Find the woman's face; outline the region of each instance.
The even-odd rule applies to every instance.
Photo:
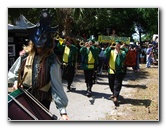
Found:
[[[43,52],[43,47],[37,47],[36,50],[37,48],[37,53],[40,54]]]

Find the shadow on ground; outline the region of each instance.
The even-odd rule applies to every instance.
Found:
[[[122,104],[129,104],[137,106],[143,106],[147,107],[150,106],[151,102],[151,100],[147,99],[137,99],[125,98],[125,99],[121,96],[119,96],[119,105]]]
[[[137,84],[137,85],[126,84],[121,86],[124,86],[122,87],[131,88],[135,88],[146,89],[148,87],[145,85],[141,85]]]
[[[110,100],[108,99],[110,96],[110,94],[108,94],[100,92],[101,93],[93,91],[92,90],[92,95],[93,96],[89,97],[89,102],[90,100],[91,105],[93,105],[96,99],[101,99],[102,98]],[[76,88],[72,88],[72,91],[69,93],[76,93],[81,95],[85,95],[83,96],[88,97],[86,95],[87,91],[85,90],[76,90]]]

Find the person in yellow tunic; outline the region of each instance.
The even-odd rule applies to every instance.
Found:
[[[126,54],[128,51],[128,49],[123,47],[126,45],[121,45],[123,44],[119,41],[116,41],[116,45],[113,47],[111,46],[106,48],[105,53],[105,54],[108,59],[108,66],[109,64],[108,71],[108,75],[109,85],[110,89],[113,94],[110,98],[113,98],[113,100],[116,106],[117,104],[118,106],[118,99],[121,89],[122,85],[122,81],[124,77],[124,67],[123,69],[125,58],[126,58]]]
[[[91,41],[85,43],[85,47],[84,45],[80,50],[80,52],[82,56],[81,68],[84,70],[85,82],[87,87],[87,91],[86,95],[89,97],[90,97],[92,93],[93,80],[92,76],[93,77],[96,65],[97,65],[97,61],[98,55],[100,52],[100,50],[96,47],[93,45],[91,45],[95,42],[93,40],[89,40]]]
[[[59,42],[57,45],[57,46],[59,49],[60,50],[63,52],[62,60],[63,66],[62,64],[63,68],[62,66],[63,70],[63,74],[62,77],[65,81],[66,79],[68,83],[67,87],[68,91],[69,91],[73,90],[71,89],[71,85],[73,81],[75,72],[76,58],[78,52],[78,48],[74,45],[73,46],[72,38],[68,36],[64,38],[66,39],[65,40],[64,43]]]

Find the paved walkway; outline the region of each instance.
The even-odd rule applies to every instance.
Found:
[[[86,94],[86,86],[84,81],[84,77],[82,71],[80,71],[82,70],[78,71],[74,79],[74,81],[72,85],[73,91],[71,92],[66,92],[69,100],[68,107],[67,106],[68,115],[71,121],[91,121],[104,120],[106,114],[113,115],[111,114],[116,114],[116,110],[113,101],[108,99],[109,95],[110,97],[111,92],[108,85],[108,80],[106,72],[105,74],[97,77],[97,81],[96,84],[94,84],[92,89],[93,93],[92,92],[92,97],[88,98],[85,94]],[[51,113],[52,113],[59,116],[57,117],[60,117],[58,110],[57,110],[54,102],[52,102],[50,109]],[[67,90],[66,87],[67,85],[65,81],[64,82],[64,88],[65,92]],[[123,84],[125,82],[124,80]],[[123,91],[123,86],[122,89]]]

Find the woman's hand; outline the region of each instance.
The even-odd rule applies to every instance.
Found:
[[[62,120],[69,120],[69,118],[66,114],[62,114],[61,116]]]
[[[13,90],[14,91],[18,89],[18,85],[16,84],[14,84],[12,88]],[[22,88],[23,88],[23,85],[19,86]]]

